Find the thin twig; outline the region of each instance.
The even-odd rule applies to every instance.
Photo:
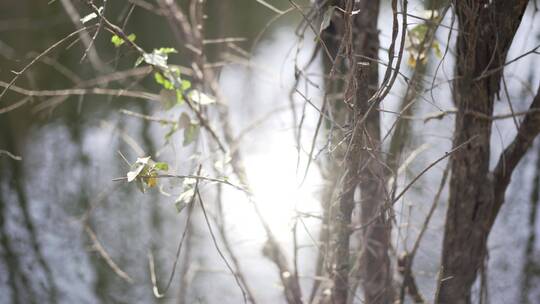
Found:
[[[149,121],[156,122],[163,124],[173,124],[171,125],[177,124],[177,121],[172,120],[168,119],[160,118],[148,115],[146,115],[135,112],[125,109],[120,109],[119,112],[126,115],[138,118]]]
[[[172,270],[168,280],[166,286],[162,292],[160,292],[157,283],[157,279],[155,269],[153,256],[151,252],[149,252],[149,264],[154,296],[157,298],[162,298],[166,294],[170,287],[175,274],[176,268],[180,255],[183,243],[188,232],[188,229],[195,202],[195,195],[193,195],[190,200],[188,204],[189,206],[188,213],[183,233],[182,234],[177,249],[175,259],[173,263]],[[198,178],[194,186],[194,191],[197,192],[199,185],[199,181]],[[200,173],[201,167],[200,165],[199,168],[198,173]]]
[[[421,177],[428,171],[440,162],[453,154],[475,139],[476,139],[476,135],[468,140],[456,147],[450,151],[445,153],[444,155],[433,162],[424,169],[417,175],[413,179],[390,203],[386,208],[381,210],[377,215],[372,218],[363,225],[353,228],[354,231],[365,229],[368,226],[375,222],[379,218],[380,214],[382,214],[389,208],[399,201],[404,194],[415,184],[417,180]]]
[[[4,154],[5,155],[13,159],[14,160],[18,161],[22,161],[22,157],[15,155],[10,152],[9,151],[0,149],[0,155]]]
[[[146,179],[155,178],[176,178],[183,179],[190,178],[198,180],[203,180],[207,181],[220,183],[228,185],[240,191],[250,194],[249,190],[241,186],[235,184],[227,180],[223,179],[216,178],[198,175],[185,175],[165,174],[161,174],[155,176],[143,175],[139,175],[138,178]],[[120,181],[127,180],[127,177],[120,177],[116,178],[113,178],[112,181]]]
[[[4,85],[3,84],[4,88],[0,94],[0,102],[10,87],[11,88],[21,75],[25,73],[30,67],[51,51],[69,39],[79,34],[79,33],[95,27],[95,26],[83,27],[69,34],[52,45],[37,56],[19,71],[15,72],[14,70],[13,72],[15,75],[11,81],[8,84]],[[4,82],[1,83],[5,84]]]
[[[221,258],[226,265],[229,270],[234,277],[236,282],[242,293],[244,303],[247,303],[247,295],[245,290],[240,281],[238,276],[229,263],[221,250],[219,246],[216,238],[214,234],[206,212],[202,198],[198,189],[194,192],[196,193],[201,208],[210,234],[216,249]]]

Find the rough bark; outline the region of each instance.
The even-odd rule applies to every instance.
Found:
[[[331,215],[335,213],[336,201],[339,194],[336,190],[340,182],[340,172],[345,152],[338,144],[345,135],[342,130],[329,123],[324,123],[323,136],[329,139],[329,145],[337,148],[331,153],[324,155],[324,159],[321,163],[321,171],[324,181],[324,186],[321,197],[322,217],[321,229],[319,233],[319,248],[316,269],[316,276],[325,277],[330,275],[333,257],[330,257],[332,249],[331,243],[333,233]],[[321,32],[321,41],[328,51],[330,56],[326,55],[320,46],[319,52],[323,53],[322,60],[325,75],[330,75],[335,63],[336,72],[330,78],[325,81],[325,86],[327,109],[329,116],[340,125],[344,125],[347,120],[347,110],[341,101],[328,98],[328,95],[338,94],[342,91],[343,83],[338,79],[342,77],[341,73],[344,67],[341,61],[334,61],[340,51],[343,26],[337,22],[336,18],[333,18],[331,24]],[[325,303],[331,299],[323,291],[329,287],[329,283],[315,280],[311,291],[309,303]],[[335,5],[334,1],[317,0],[317,12],[321,19],[330,5]]]
[[[359,110],[361,120],[366,114],[365,125],[357,126],[363,137],[361,143],[362,149],[357,157],[360,157],[360,166],[359,177],[361,225],[367,227],[362,231],[363,239],[360,258],[361,280],[364,292],[364,303],[392,303],[394,299],[391,265],[389,257],[391,224],[382,211],[387,201],[385,175],[380,143],[381,139],[380,120],[378,100],[374,106],[368,104],[368,100],[373,96],[378,85],[378,64],[372,60],[368,68],[360,70],[357,77],[356,106]],[[360,12],[354,20],[354,30],[355,52],[372,59],[378,59],[379,42],[377,26],[380,5],[379,1],[362,1],[359,8]]]
[[[345,135],[349,139],[336,148],[330,160],[329,168],[334,168],[333,177],[329,184],[339,185],[340,190],[337,199],[330,190],[324,197],[330,201],[322,204],[328,207],[333,268],[330,275],[332,280],[330,303],[347,303],[347,299],[355,294],[350,279],[354,258],[350,255],[351,219],[355,205],[354,196],[355,190],[359,188],[361,193],[360,214],[362,223],[370,223],[363,231],[359,257],[360,273],[365,294],[365,303],[391,303],[393,299],[389,254],[390,224],[379,213],[386,200],[386,196],[382,158],[380,154],[380,123],[379,114],[376,110],[378,104],[368,104],[368,100],[374,95],[379,84],[377,63],[379,44],[377,25],[379,10],[379,1],[358,1],[331,1],[320,7],[322,16],[330,5],[340,6],[341,10],[335,10],[331,23],[322,33],[323,42],[335,61],[325,60],[325,66],[327,74],[333,71],[336,77],[329,88],[333,87],[345,92],[345,100],[335,102],[329,101],[328,109],[332,118],[350,127],[347,132],[333,131],[334,144],[338,144]],[[334,174],[340,163],[343,164],[341,178]],[[370,63],[367,67],[363,65],[357,65],[360,61]],[[340,82],[339,78],[346,79],[344,85]],[[350,14],[354,10],[359,14]]]
[[[459,32],[457,40],[457,59],[453,93],[457,109],[453,146],[456,147],[469,140],[471,141],[451,157],[451,175],[449,201],[444,234],[441,273],[442,280],[439,284],[438,303],[470,303],[471,288],[476,278],[477,272],[485,258],[487,237],[503,199],[506,186],[495,191],[498,186],[489,170],[491,129],[492,121],[473,114],[478,113],[492,116],[494,101],[498,93],[505,59],[528,2],[524,0],[514,1],[463,1],[453,0],[459,24]],[[510,179],[511,169],[506,166],[504,177]],[[515,147],[521,151],[524,147]]]

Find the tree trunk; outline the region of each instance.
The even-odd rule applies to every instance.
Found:
[[[468,143],[455,153],[451,159],[452,176],[450,182],[449,204],[446,219],[443,245],[441,278],[437,299],[438,303],[470,303],[471,288],[476,278],[476,274],[486,255],[486,242],[498,209],[496,207],[493,175],[489,170],[491,129],[492,121],[483,117],[492,115],[495,97],[498,93],[503,64],[526,7],[528,0],[514,1],[465,1],[453,0],[459,24],[459,32],[457,40],[457,61],[453,92],[457,110],[453,145],[454,149],[466,142]]]
[[[353,296],[354,290],[349,282],[354,258],[350,256],[351,218],[355,206],[354,193],[359,187],[361,195],[360,202],[361,224],[369,224],[362,232],[362,241],[359,257],[360,273],[365,295],[365,303],[393,303],[392,277],[388,253],[390,238],[390,224],[379,214],[386,200],[385,177],[380,149],[380,121],[377,104],[368,104],[368,100],[374,95],[379,85],[377,60],[379,45],[377,25],[380,1],[361,1],[357,3],[343,0],[331,2],[321,8],[323,16],[330,5],[338,5],[343,11],[335,9],[331,24],[324,31],[322,37],[326,47],[336,60],[332,62],[327,61],[327,72],[333,70],[346,80],[344,86],[334,85],[345,92],[345,98],[337,104],[330,103],[329,110],[333,113],[332,117],[342,120],[345,116],[349,128],[347,141],[336,149],[335,157],[340,157],[333,163],[344,163],[343,173],[340,184],[341,190],[335,204],[329,201],[330,211],[331,238],[333,246],[333,269],[331,275],[333,284],[330,303],[347,303],[348,297]],[[369,62],[368,66],[358,65],[358,61]],[[344,11],[354,11],[359,14],[349,14]]]
[[[393,303],[394,299],[391,266],[389,257],[391,224],[385,212],[381,212],[386,206],[387,198],[384,162],[381,152],[381,142],[380,117],[378,109],[380,100],[375,100],[376,104],[372,106],[367,102],[375,93],[379,84],[377,59],[379,48],[379,42],[377,25],[380,5],[379,1],[362,1],[359,6],[360,12],[354,20],[353,34],[356,54],[361,54],[363,58],[369,58],[369,67],[360,69],[356,78],[356,106],[360,111],[354,122],[357,126],[354,132],[358,132],[362,137],[360,154],[356,156],[360,158],[359,178],[361,226],[366,227],[362,231],[362,245],[360,259],[361,280],[364,292],[364,303]],[[367,114],[364,124],[358,122]]]

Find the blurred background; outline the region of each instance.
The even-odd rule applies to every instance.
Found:
[[[166,110],[159,103],[126,97],[93,95],[29,98],[11,91],[0,102],[0,149],[14,153],[20,160],[0,154],[0,303],[240,303],[243,297],[215,248],[201,212],[196,209],[171,288],[163,299],[153,297],[148,255],[153,256],[158,285],[165,285],[173,268],[178,242],[185,226],[187,212],[177,213],[174,202],[183,183],[170,180],[142,195],[134,185],[112,180],[129,171],[118,150],[132,163],[140,155],[168,162],[173,173],[190,175],[196,168],[192,157],[197,154],[204,164],[211,164],[206,135],[200,136],[195,144],[182,146],[183,134],[178,131],[167,141],[168,126],[123,114],[122,109],[172,120],[185,110],[185,105]],[[234,38],[231,43],[207,44],[205,51],[217,74],[223,95],[228,102],[231,124],[236,135],[244,134],[240,145],[247,172],[264,216],[291,259],[293,239],[291,231],[297,214],[318,214],[323,183],[315,165],[309,172],[306,181],[302,183],[307,157],[303,153],[297,169],[298,155],[288,97],[295,81],[295,63],[308,63],[315,47],[314,33],[308,32],[302,41],[294,32],[303,17],[294,9],[278,16],[275,10],[287,11],[291,6],[287,0],[267,1],[273,8],[254,0],[208,0],[206,4],[206,39]],[[514,175],[508,198],[491,235],[488,275],[492,303],[519,303],[524,295],[540,303],[540,243],[535,240],[538,225],[533,187],[540,150],[538,141]],[[47,54],[20,77],[15,85],[30,90],[55,90],[75,88],[81,81],[100,88],[136,87],[159,95],[160,89],[148,70],[139,69],[127,81],[93,81],[101,76],[132,68],[138,56],[126,48],[114,48],[109,32],[101,31],[94,43],[97,51],[81,62],[86,46],[73,40]],[[7,83],[34,57],[76,29],[72,18],[74,10],[82,17],[92,12],[80,1],[6,0],[0,1],[0,81]],[[230,241],[261,304],[283,302],[278,270],[261,254],[266,237],[246,197],[235,189],[223,187],[223,211]],[[168,22],[158,14],[155,1],[107,1],[105,15],[128,33],[136,33],[136,42],[145,48],[177,47]],[[396,207],[399,225],[396,230],[396,251],[413,241],[428,210],[446,164],[441,163],[422,177]],[[428,164],[450,150],[453,118],[447,115],[442,119],[414,120],[414,145],[426,147],[398,181],[403,186]],[[422,293],[431,299],[435,291],[444,219],[445,193],[418,254],[415,270]],[[450,45],[449,56],[440,67],[437,57],[430,58],[429,73],[437,85],[418,106],[418,117],[453,108],[449,83],[453,73],[452,40],[447,41],[449,29],[442,27],[437,35],[443,49]],[[506,70],[508,91],[516,112],[527,108],[540,77],[538,55],[521,59]],[[300,282],[307,291],[313,285],[320,220],[308,216],[298,233]],[[538,15],[531,4],[508,57],[513,58],[540,44]],[[324,90],[320,55],[310,69],[313,84],[303,82],[297,88],[316,105],[320,105]],[[496,121],[492,144],[497,156],[515,134],[516,128],[511,120]],[[391,10],[383,0],[379,22],[383,60],[391,33]],[[307,106],[302,138],[303,150],[308,150],[318,117],[318,111]],[[406,85],[399,79],[383,106],[394,111]],[[217,212],[212,186],[201,184],[210,211]],[[190,67],[181,51],[170,55],[169,63]],[[424,1],[410,1],[411,14],[424,12]],[[509,113],[507,97],[502,95],[496,113]],[[389,129],[396,116],[383,112],[383,129]],[[8,112],[6,106],[21,103],[20,107]],[[405,74],[412,72],[404,62],[402,69]],[[292,99],[301,108],[302,98]],[[449,15],[443,24],[452,25]],[[303,8],[311,3],[298,1]]]

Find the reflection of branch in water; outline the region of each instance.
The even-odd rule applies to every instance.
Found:
[[[97,251],[114,273],[124,280],[129,283],[134,283],[133,279],[116,264],[109,255],[99,241],[97,237],[91,228],[87,224],[84,229],[91,240],[93,245],[93,249]]]
[[[21,303],[21,297],[19,294],[17,283],[18,276],[22,285],[22,289],[25,290],[28,297],[35,300],[35,295],[33,289],[29,287],[28,279],[23,271],[22,271],[18,255],[14,252],[12,244],[7,232],[6,222],[4,217],[6,204],[0,196],[0,243],[3,253],[3,260],[7,268],[8,284],[11,291],[11,299],[12,303]]]
[[[42,253],[41,247],[38,241],[37,233],[30,212],[27,198],[23,183],[24,179],[23,168],[20,162],[10,161],[12,176],[11,180],[14,181],[13,188],[15,190],[16,196],[23,218],[23,222],[30,238],[30,246],[34,252],[37,263],[40,265],[44,273],[49,289],[47,290],[49,299],[51,302],[55,303],[57,299],[57,289],[50,268],[45,259]],[[2,129],[5,130],[4,137],[6,142],[5,144],[8,149],[15,147],[15,143],[11,133],[10,132],[11,128],[8,127],[4,119]]]

